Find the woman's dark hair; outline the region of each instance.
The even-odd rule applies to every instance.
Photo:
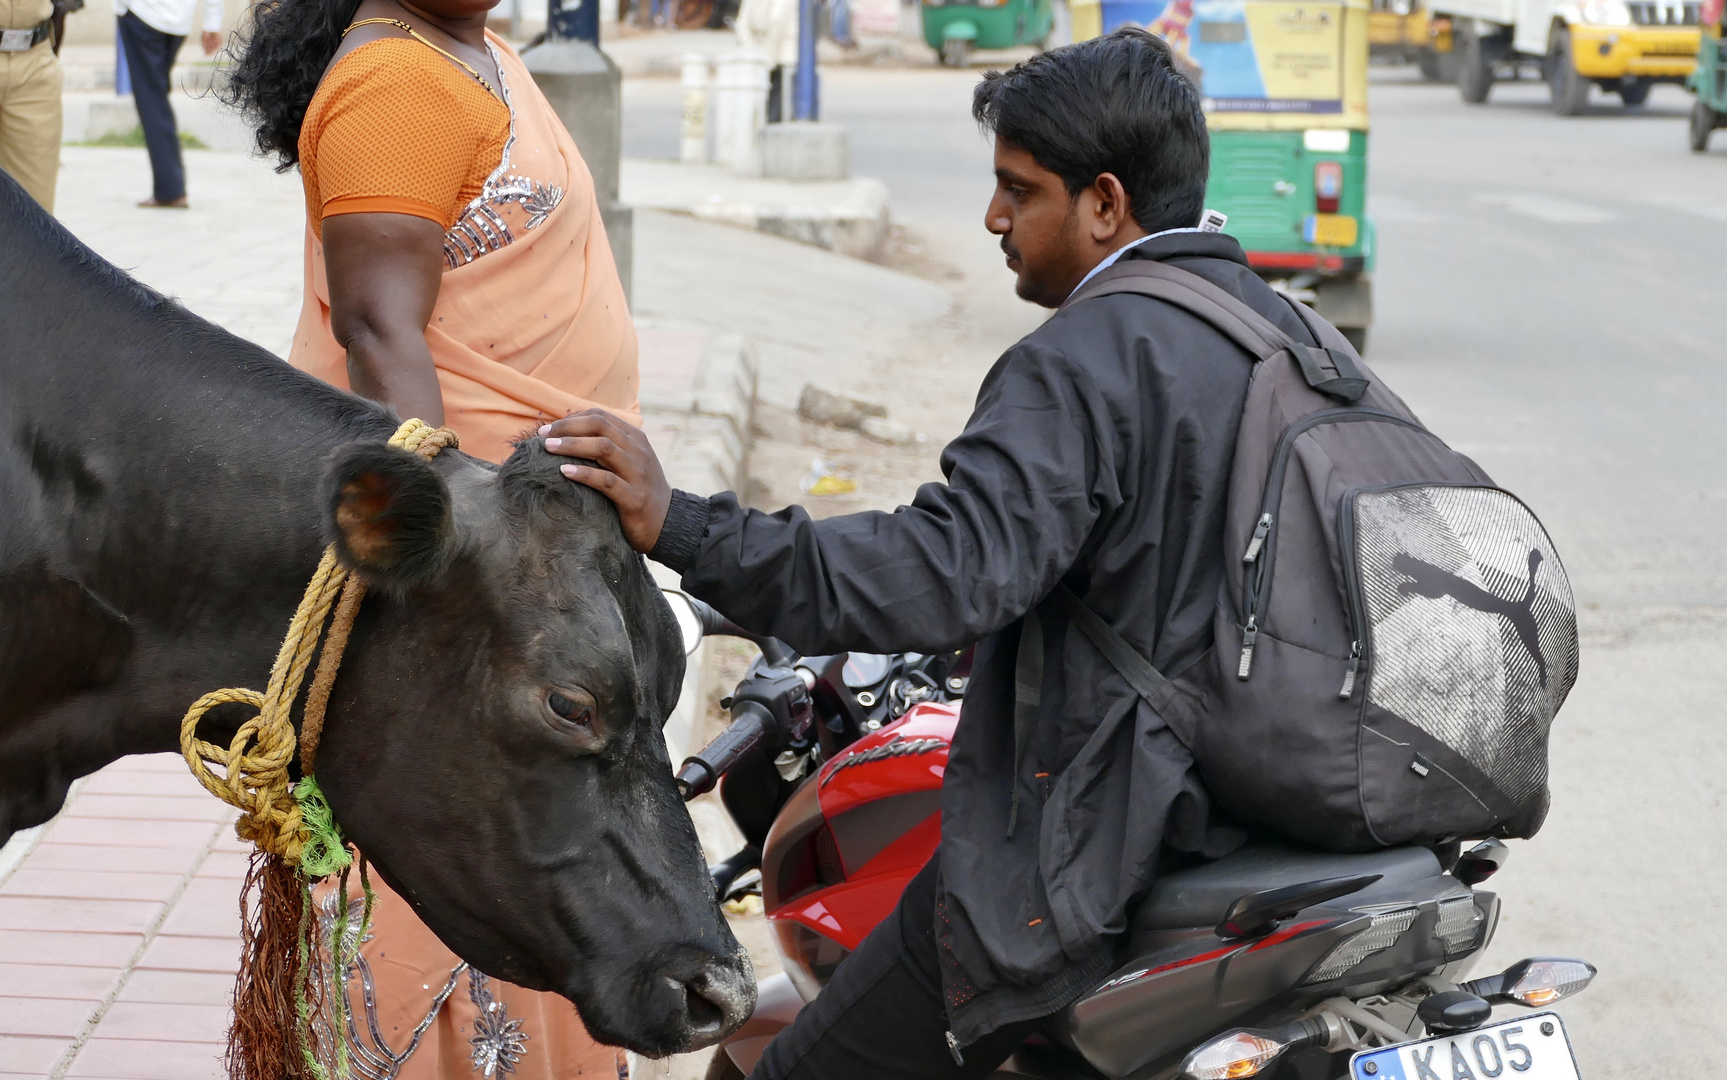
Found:
[[[259,153],[278,158],[277,170],[285,172],[299,163],[298,142],[303,119],[327,66],[341,44],[342,34],[352,21],[360,0],[261,0],[250,9],[249,18],[230,49],[238,58],[217,93],[225,103],[238,108],[256,131],[256,145]]]
[[[1061,177],[1073,197],[1104,173],[1112,173],[1123,183],[1136,222],[1148,231],[1195,226],[1201,216],[1209,164],[1209,140],[1197,90],[1179,69],[1174,54],[1164,39],[1137,28],[1123,28],[1106,36],[1049,51],[1018,64],[1005,73],[990,71],[975,88],[972,111],[982,128],[1028,152],[1038,164]]]

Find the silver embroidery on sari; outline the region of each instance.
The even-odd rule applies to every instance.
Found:
[[[523,1020],[519,1018],[511,1019],[504,1004],[496,999],[490,989],[488,976],[469,968],[469,997],[480,1013],[475,1023],[475,1034],[470,1038],[472,1069],[487,1078],[512,1073],[526,1051],[527,1034],[522,1031]]]
[[[501,212],[510,203],[518,204],[528,216],[522,228],[529,230],[538,227],[563,199],[564,191],[556,185],[543,183],[510,172],[515,141],[516,115],[503,65],[495,48],[488,41],[487,48],[496,63],[499,77],[499,91],[509,113],[509,129],[499,165],[489,176],[481,190],[445,234],[444,255],[448,269],[455,269],[513,242],[516,238]]]
[[[469,981],[469,997],[480,1013],[470,1040],[472,1068],[488,1079],[512,1074],[526,1052],[529,1035],[522,1031],[523,1020],[510,1018],[506,1006],[493,995],[488,977],[464,963],[456,964],[401,1050],[394,1049],[383,1035],[373,974],[364,956],[352,951],[354,959],[343,974],[342,989],[351,995],[357,981],[361,1000],[348,1012],[346,1039],[352,1073],[361,1080],[396,1080],[465,974]],[[323,1056],[330,1057],[334,989],[328,964],[319,964],[323,1006],[316,1020]],[[331,890],[319,903],[319,924],[326,957],[334,952],[336,919],[339,912],[339,890]],[[359,926],[364,913],[363,898],[351,898],[344,939],[345,949],[354,950],[358,943]]]

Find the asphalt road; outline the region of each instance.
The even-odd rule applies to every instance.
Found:
[[[1601,968],[1595,987],[1563,1007],[1584,1075],[1594,1080],[1713,1076],[1727,1029],[1720,1006],[1727,945],[1719,917],[1727,881],[1721,805],[1727,756],[1722,694],[1727,625],[1727,478],[1720,459],[1727,400],[1727,133],[1709,155],[1686,150],[1684,91],[1658,86],[1645,109],[1627,113],[1606,97],[1584,118],[1553,117],[1539,83],[1500,84],[1488,106],[1464,106],[1453,88],[1423,84],[1404,69],[1374,70],[1369,210],[1379,225],[1376,313],[1368,359],[1429,425],[1528,501],[1549,527],[1577,590],[1585,639],[1581,678],[1553,731],[1553,811],[1538,839],[1513,843],[1513,860],[1493,883],[1506,903],[1498,936],[1483,967],[1530,955],[1578,955]],[[959,301],[946,335],[940,395],[923,405],[923,426],[933,434],[958,430],[988,361],[1040,317],[1011,299],[1010,281],[980,220],[990,186],[989,151],[965,111],[975,70],[835,70],[826,76],[826,115],[851,129],[854,172],[884,178],[912,246],[945,266]],[[677,84],[640,80],[627,84],[625,153],[670,157],[676,152]]]

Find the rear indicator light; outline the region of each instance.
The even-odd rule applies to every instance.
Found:
[[[1182,1063],[1180,1076],[1188,1080],[1227,1080],[1271,1074],[1276,1068],[1276,1060],[1286,1052],[1329,1043],[1332,1029],[1324,1019],[1310,1017],[1271,1029],[1235,1029],[1211,1040],[1190,1053]]]
[[[1537,960],[1530,962],[1527,968],[1506,991],[1506,996],[1529,1007],[1545,1006],[1577,993],[1588,986],[1596,972],[1592,965],[1576,960]]]
[[[1335,946],[1303,981],[1303,986],[1321,983],[1340,977],[1374,954],[1389,949],[1414,922],[1420,912],[1416,905],[1359,909],[1360,913],[1372,915],[1370,925]]]
[[[1343,187],[1343,176],[1342,163],[1335,161],[1320,161],[1314,166],[1314,186],[1316,211],[1324,213],[1334,213],[1339,209]]]
[[[1495,1003],[1515,1002],[1529,1007],[1543,1007],[1574,995],[1587,987],[1597,972],[1593,966],[1580,960],[1564,958],[1531,958],[1520,961],[1499,975],[1485,977],[1462,984],[1461,989]]]
[[[1183,1064],[1182,1076],[1195,1080],[1228,1080],[1259,1075],[1285,1050],[1285,1044],[1268,1037],[1265,1033],[1243,1030],[1230,1033],[1203,1046],[1190,1055]]]

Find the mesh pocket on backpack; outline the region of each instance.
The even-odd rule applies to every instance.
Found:
[[[1368,704],[1392,713],[1445,744],[1474,766],[1508,797],[1521,803],[1538,796],[1546,786],[1549,725],[1576,677],[1578,659],[1574,598],[1555,550],[1540,523],[1520,501],[1502,490],[1481,486],[1415,485],[1353,493],[1354,559],[1368,646]]]

